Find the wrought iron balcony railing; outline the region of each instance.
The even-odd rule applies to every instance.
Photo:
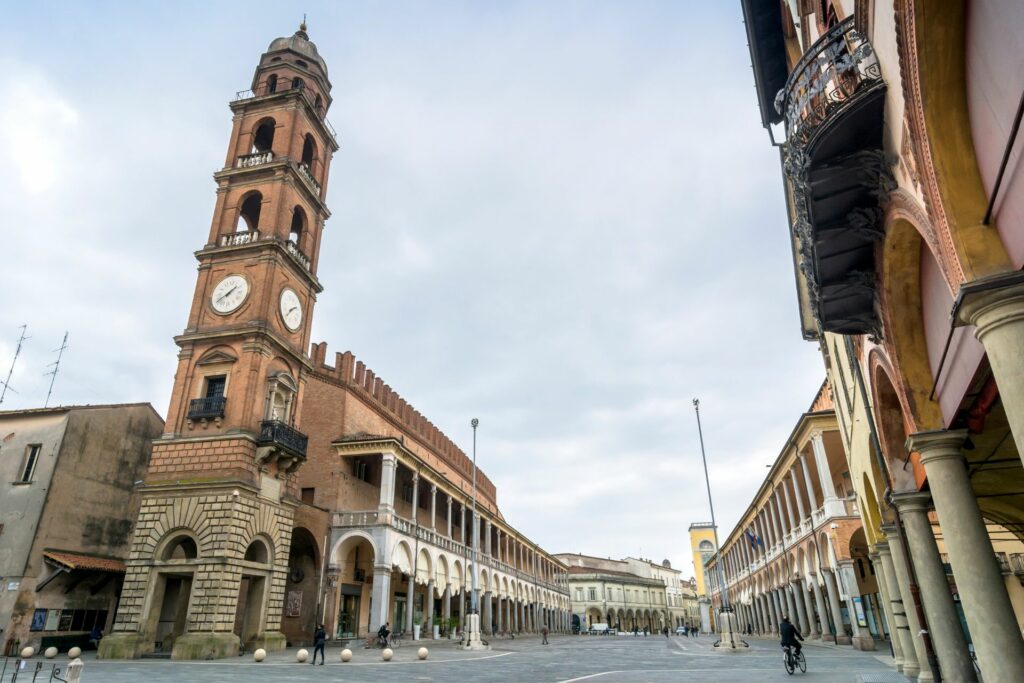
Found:
[[[226,401],[226,396],[212,396],[194,399],[190,401],[187,419],[191,420],[208,419],[223,417],[225,413]]]
[[[279,446],[289,451],[294,455],[304,459],[307,451],[308,440],[307,436],[280,420],[266,420],[261,422],[259,440],[260,444],[271,444]]]
[[[272,91],[268,81],[264,81],[257,84],[256,89],[248,89],[237,92],[235,98],[236,102],[254,98],[293,92],[298,92],[309,106],[318,116],[333,138],[337,137],[335,130],[326,116],[326,108],[322,102],[317,101],[311,89],[306,87],[304,81],[293,84],[285,80],[278,80]]]
[[[784,87],[776,96],[776,110],[786,118],[787,141],[803,146],[810,141],[817,129],[835,113],[872,87],[884,85],[877,57],[866,37],[855,28],[852,16],[833,27],[814,43],[797,64]]]

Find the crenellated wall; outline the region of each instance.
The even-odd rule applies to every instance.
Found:
[[[351,352],[335,353],[334,366],[327,363],[327,342],[312,345],[310,356],[313,362],[313,371],[318,377],[353,390],[392,420],[397,422],[410,436],[419,440],[449,466],[468,479],[472,477],[473,462],[453,441],[360,361]],[[492,501],[496,501],[496,489],[490,479],[478,468],[477,473],[477,487],[481,493]]]

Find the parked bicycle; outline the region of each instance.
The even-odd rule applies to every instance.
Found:
[[[796,653],[793,652],[793,647],[789,645],[784,646],[784,666],[788,674],[792,675],[798,667],[802,673],[806,672],[806,660],[802,650]]]

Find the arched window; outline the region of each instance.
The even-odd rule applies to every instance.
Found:
[[[292,89],[300,89],[304,88],[304,82],[302,78],[298,77],[293,77],[291,85]]]
[[[236,231],[242,231],[243,227],[250,232],[258,229],[262,202],[262,195],[258,192],[252,192],[243,201],[240,208],[239,216],[239,220],[236,227]]]
[[[306,165],[312,172],[313,162],[316,157],[316,145],[311,134],[306,134],[304,139],[301,163]]]
[[[297,384],[291,376],[283,371],[271,376],[268,383],[267,407],[266,411],[267,419],[289,423],[293,401],[297,391]]]
[[[301,246],[301,241],[306,225],[305,213],[301,207],[296,206],[294,209],[289,234],[289,240],[297,246]]]
[[[161,560],[165,561],[188,560],[192,560],[198,558],[198,550],[195,540],[190,536],[186,534],[182,534],[171,541],[164,549],[160,556]]]
[[[253,144],[252,153],[259,153],[271,151],[274,139],[276,125],[276,121],[271,118],[267,118],[260,121],[253,135]]]
[[[270,94],[275,93],[277,89],[277,85],[278,77],[276,74],[271,74],[267,80],[267,93]]]
[[[295,63],[300,66],[305,68],[308,67],[308,63],[300,59],[295,61]]]
[[[270,561],[270,554],[267,544],[261,539],[254,539],[248,546],[244,555],[244,560],[261,564],[268,564]]]

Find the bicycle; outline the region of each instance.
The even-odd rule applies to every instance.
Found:
[[[389,645],[392,649],[396,649],[401,647],[404,639],[404,632],[396,632],[391,635]]]
[[[794,654],[791,645],[784,645],[784,666],[788,674],[792,675],[795,671],[798,667],[802,673],[806,672],[806,660],[802,650]]]

